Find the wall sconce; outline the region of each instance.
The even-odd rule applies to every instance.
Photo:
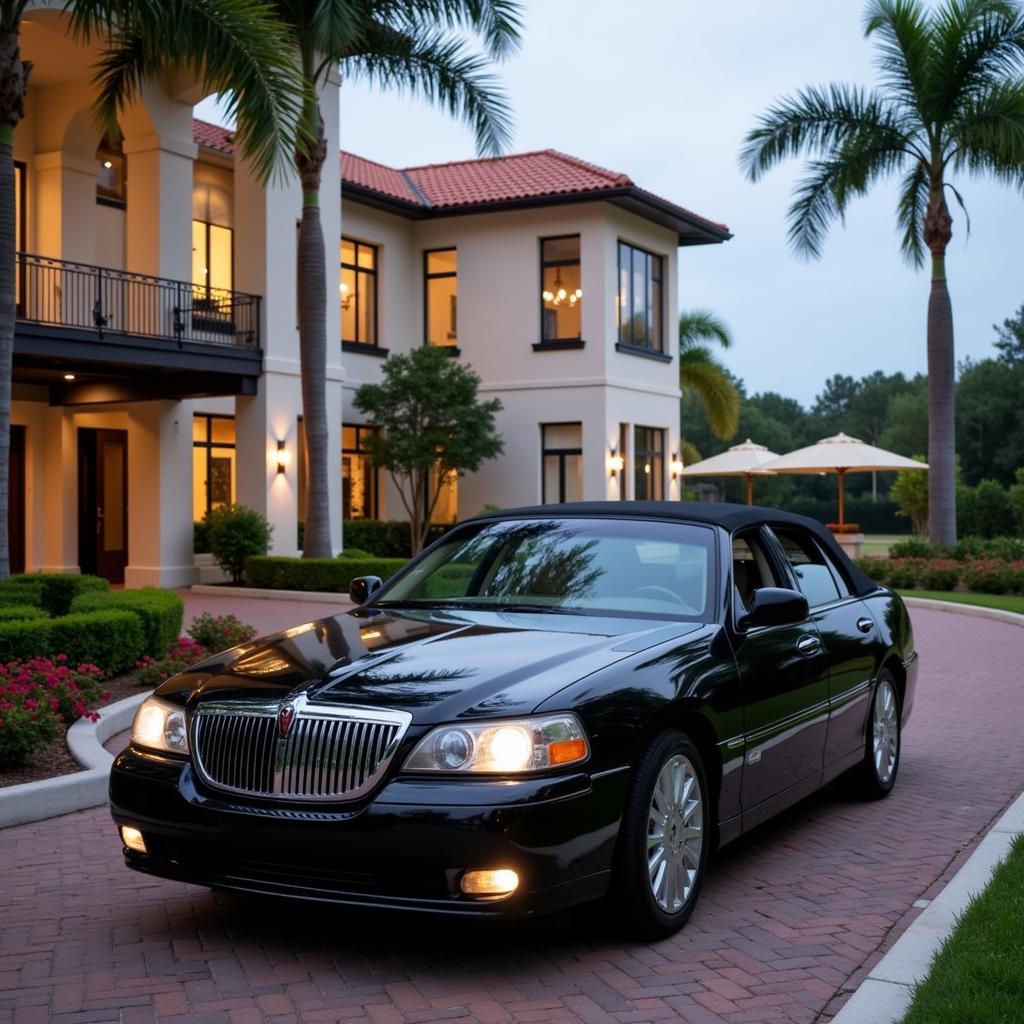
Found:
[[[680,477],[684,468],[684,462],[680,454],[676,453],[673,453],[670,463],[670,472],[673,479]]]
[[[625,461],[622,455],[616,453],[616,449],[612,448],[609,455],[608,464],[611,475],[615,475],[624,471]]]
[[[278,474],[284,474],[292,459],[292,453],[287,449],[285,440],[277,440],[276,464]]]
[[[350,291],[349,285],[346,282],[342,281],[339,286],[341,308],[347,312],[351,307],[353,296]]]

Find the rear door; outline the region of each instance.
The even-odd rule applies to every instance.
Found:
[[[737,660],[745,708],[744,731],[745,757],[741,790],[745,829],[760,817],[749,812],[773,798],[805,784],[808,792],[820,783],[826,731],[828,703],[828,670],[822,640],[813,617],[803,622],[791,625],[752,628],[742,633],[734,630]],[[770,536],[757,530],[738,534],[733,541],[732,577],[734,600],[734,623],[746,611],[755,590],[762,586],[792,586]]]
[[[795,586],[807,597],[812,617],[824,644],[828,670],[829,715],[825,752],[825,767],[862,754],[865,740],[864,729],[879,652],[878,629],[866,604],[851,592],[839,569],[826,554],[810,532],[799,527],[779,525],[771,530],[786,559]]]

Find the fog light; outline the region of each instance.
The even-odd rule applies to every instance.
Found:
[[[476,896],[506,896],[515,892],[519,884],[519,878],[516,872],[510,869],[499,869],[497,870],[478,870],[465,872],[460,881],[460,889],[464,894]]]
[[[136,828],[128,826],[120,826],[120,832],[121,838],[125,847],[137,853],[146,854],[147,850],[145,842],[141,831]]]

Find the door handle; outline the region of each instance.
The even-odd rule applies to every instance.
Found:
[[[870,618],[866,617],[862,617],[857,620],[857,628],[864,634],[871,632],[874,627],[874,621]]]
[[[816,635],[807,634],[800,637],[796,644],[796,648],[798,653],[806,657],[811,657],[821,652],[822,646],[820,639]]]

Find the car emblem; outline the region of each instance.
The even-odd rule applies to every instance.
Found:
[[[286,738],[294,719],[294,708],[291,706],[285,706],[280,709],[278,721],[279,734],[281,738]]]

